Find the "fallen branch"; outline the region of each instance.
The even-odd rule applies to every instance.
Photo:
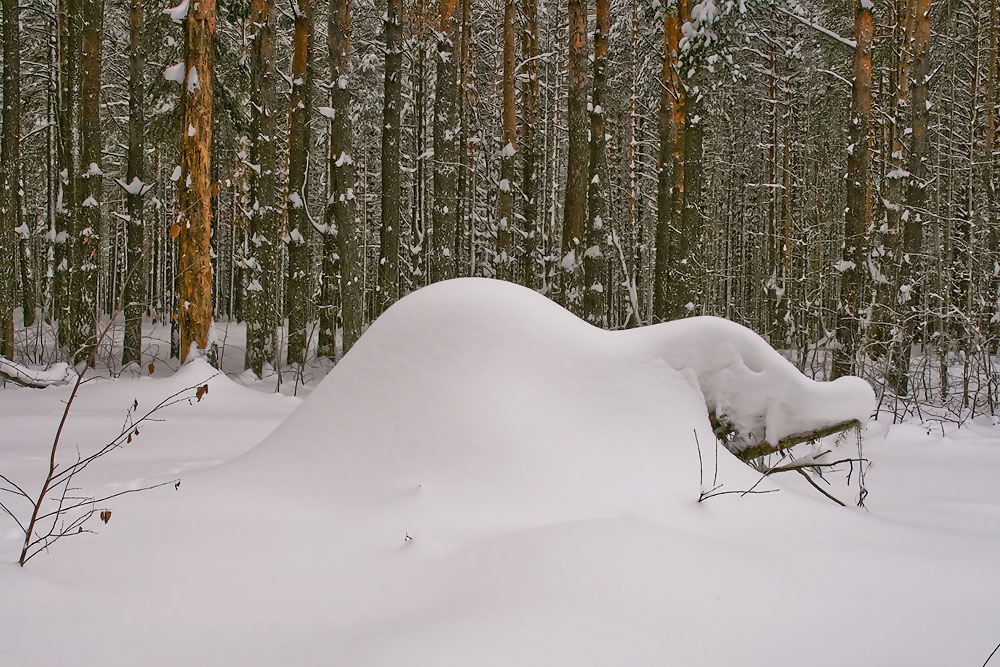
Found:
[[[50,386],[65,385],[75,380],[77,375],[73,367],[65,363],[59,363],[46,370],[34,370],[10,360],[0,355],[0,380],[7,381],[25,387],[42,389]]]
[[[860,428],[861,424],[858,420],[850,420],[804,433],[794,434],[781,439],[775,444],[762,441],[752,446],[733,452],[738,458],[746,462],[774,453],[785,450],[796,445],[808,442],[812,442],[828,436],[855,428]]]

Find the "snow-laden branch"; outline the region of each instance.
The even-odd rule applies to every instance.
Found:
[[[857,48],[856,41],[846,38],[810,20],[784,8],[779,6],[774,6],[778,11],[813,29],[836,42],[853,50]]]
[[[43,388],[51,386],[68,384],[76,378],[76,371],[68,363],[59,363],[46,370],[32,369],[0,356],[0,379],[12,382],[19,385],[34,388]]]

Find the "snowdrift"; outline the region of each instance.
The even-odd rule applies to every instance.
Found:
[[[939,638],[950,617],[968,619],[965,635],[990,636],[989,603],[970,604],[966,588],[936,576],[952,549],[936,549],[923,529],[881,521],[793,491],[697,503],[701,479],[744,490],[757,482],[757,474],[715,443],[705,407],[724,415],[744,436],[773,440],[820,425],[869,416],[872,390],[857,378],[821,384],[805,379],[753,333],[725,321],[703,318],[624,332],[601,332],[529,290],[500,282],[464,279],[427,287],[390,308],[301,406],[257,447],[226,465],[185,478],[182,489],[133,499],[100,537],[58,548],[26,573],[0,572],[0,583],[20,600],[18,612],[2,614],[9,636],[39,652],[16,651],[20,664],[272,665],[280,661],[308,665],[595,665],[848,664],[957,664],[979,656],[979,647]],[[833,636],[844,639],[816,654],[813,649]],[[57,643],[45,640],[52,623],[60,628]],[[896,617],[888,624],[882,610],[891,605]]]

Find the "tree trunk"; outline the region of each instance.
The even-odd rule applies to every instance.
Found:
[[[704,201],[702,196],[703,164],[703,128],[708,107],[703,102],[702,97],[709,86],[703,85],[706,72],[695,63],[685,60],[683,64],[687,72],[682,82],[687,92],[683,98],[683,121],[678,126],[683,128],[683,173],[681,182],[676,180],[683,194],[680,209],[680,236],[678,246],[678,258],[674,265],[679,275],[677,305],[677,316],[695,314],[704,277],[703,254],[700,247]],[[691,21],[689,0],[679,0],[679,8],[682,25]]]
[[[872,194],[870,184],[870,157],[869,144],[872,120],[872,52],[873,24],[870,1],[855,0],[855,36],[857,44],[854,57],[854,72],[847,167],[847,207],[845,213],[845,234],[843,255],[839,266],[841,273],[841,306],[838,314],[837,333],[838,345],[834,350],[831,379],[850,374],[854,371],[861,337],[863,280],[864,276],[866,235],[870,226],[872,210]]]
[[[80,160],[80,205],[77,228],[71,238],[77,272],[77,280],[74,285],[71,316],[75,355],[74,361],[89,359],[91,350],[96,341],[96,332],[98,313],[98,297],[97,292],[100,257],[100,246],[102,186],[102,133],[100,111],[101,87],[101,31],[102,13],[101,0],[83,0],[82,9],[79,112]]]
[[[287,284],[288,322],[288,362],[302,364],[306,361],[309,345],[308,326],[311,300],[310,279],[312,272],[312,253],[310,241],[312,237],[312,225],[308,218],[307,203],[308,185],[306,177],[309,158],[310,138],[310,116],[312,104],[312,73],[310,68],[314,22],[313,17],[315,6],[314,0],[295,0],[294,50],[291,70],[292,85],[289,106],[287,226],[288,230],[288,280]]]
[[[521,40],[523,65],[525,77],[521,92],[523,112],[522,117],[522,142],[520,147],[522,164],[521,187],[523,195],[524,209],[523,234],[525,246],[522,258],[522,272],[524,285],[532,289],[538,289],[542,282],[540,274],[542,270],[540,252],[543,228],[539,223],[539,197],[541,192],[539,174],[539,83],[537,7],[538,0],[522,0],[523,28]]]
[[[587,91],[587,4],[585,0],[569,0],[568,18],[569,22],[569,41],[567,87],[568,109],[568,157],[562,240],[563,297],[566,307],[576,314],[582,311],[584,280],[582,266],[581,247],[585,238],[588,168],[587,150],[588,146]]]
[[[267,0],[252,0],[250,7],[250,21],[254,31],[251,55],[251,87],[254,92],[251,110],[249,240],[245,262],[250,270],[247,291],[247,341],[244,366],[261,378],[265,364],[277,365],[276,333],[278,213],[276,205],[276,116],[274,106],[276,91],[275,44],[276,4]]]
[[[2,0],[3,26],[3,81],[2,138],[0,142],[0,255],[3,259],[0,263],[0,356],[14,361],[14,312],[16,301],[16,278],[14,257],[17,249],[16,229],[22,224],[20,195],[21,171],[20,143],[21,139],[20,50],[20,27],[19,6],[17,0]]]
[[[653,281],[653,319],[658,322],[667,321],[678,315],[676,306],[677,296],[674,262],[677,252],[675,247],[679,234],[680,210],[683,200],[683,121],[684,93],[679,74],[680,15],[676,9],[666,11],[664,18],[664,35],[658,130],[659,134],[659,151],[655,263]]]
[[[144,217],[143,204],[145,169],[144,163],[145,103],[145,85],[144,81],[145,53],[142,37],[143,33],[143,0],[130,0],[129,77],[129,132],[128,163],[125,181],[128,187],[126,198],[128,215],[126,264],[123,297],[125,324],[122,358],[122,364],[141,363],[142,341],[141,330],[146,301],[147,272],[144,263]]]
[[[907,394],[910,358],[920,303],[919,286],[923,232],[922,217],[925,213],[926,187],[929,179],[926,163],[928,154],[929,92],[930,60],[929,55],[931,0],[915,0],[916,12],[912,44],[914,62],[913,67],[913,106],[911,142],[908,168],[909,178],[906,189],[902,252],[899,275],[899,294],[902,302],[900,327],[902,332],[894,357],[894,364],[889,377],[890,387],[899,396]]]
[[[440,31],[438,35],[438,53],[434,110],[434,195],[432,225],[432,251],[430,273],[431,282],[435,282],[455,277],[456,273],[457,203],[457,178],[459,121],[456,85],[458,70],[457,61],[453,54],[459,24],[454,14],[456,0],[440,0]]]
[[[353,156],[351,109],[352,94],[349,87],[350,65],[350,0],[335,0],[331,7],[329,23],[329,48],[334,116],[333,120],[331,180],[331,204],[340,261],[340,288],[344,330],[343,335],[343,353],[346,354],[360,336],[363,324],[363,310],[362,291],[363,280],[361,256],[362,230],[355,217],[355,170]]]
[[[402,23],[404,10],[402,0],[388,0],[385,24],[385,39],[386,45],[382,137],[382,145],[380,258],[378,274],[377,314],[383,312],[400,297],[400,236],[402,220],[401,215],[401,127],[403,39]]]
[[[58,53],[59,69],[58,104],[59,144],[59,179],[56,205],[57,225],[54,236],[54,268],[56,312],[59,346],[66,357],[74,355],[71,315],[71,296],[76,275],[74,252],[70,238],[77,226],[76,221],[78,214],[78,179],[76,130],[78,69],[79,61],[79,0],[60,0]]]
[[[990,2],[988,18],[989,42],[989,61],[985,95],[987,108],[986,128],[984,150],[989,164],[997,165],[997,156],[995,152],[997,119],[996,114],[997,100],[998,52],[998,33],[1000,29],[997,19],[997,2]],[[989,259],[994,266],[1000,265],[1000,216],[997,209],[997,187],[998,169],[984,169],[985,188],[987,199],[987,215],[989,222],[988,237]],[[997,354],[1000,343],[1000,271],[994,271],[988,283],[987,308],[985,312],[987,322],[983,328],[988,332],[987,351],[991,354]]]
[[[517,138],[516,134],[517,120],[515,101],[515,36],[514,32],[515,10],[515,0],[504,0],[503,33],[503,72],[502,76],[503,104],[502,112],[504,145],[500,155],[499,210],[495,266],[497,279],[512,280],[513,242],[513,199],[515,164],[515,157],[517,146]]]
[[[182,363],[193,354],[206,353],[214,364],[214,341],[209,339],[212,326],[212,270],[210,258],[211,240],[211,175],[212,109],[214,62],[213,38],[216,25],[216,0],[199,0],[192,5],[184,20],[185,46],[185,76],[182,83],[181,100],[180,178],[178,182],[179,192],[177,284],[178,300],[179,355]]]
[[[588,196],[588,220],[583,265],[585,285],[584,302],[584,316],[587,321],[597,326],[607,326],[606,290],[605,281],[607,268],[604,254],[609,221],[607,195],[608,179],[605,119],[606,89],[606,72],[608,44],[608,34],[610,30],[610,0],[596,0],[596,29],[594,33],[594,53],[592,107],[590,121],[590,150]]]

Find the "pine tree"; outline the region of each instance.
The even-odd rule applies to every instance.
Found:
[[[312,236],[312,225],[308,218],[307,176],[311,138],[309,117],[312,106],[312,73],[310,65],[312,48],[315,4],[314,0],[294,0],[294,50],[291,73],[291,91],[289,103],[288,162],[288,194],[286,200],[288,223],[288,280],[287,284],[288,318],[288,362],[304,364],[307,357],[309,342],[308,332],[311,294],[312,254],[310,243]]]
[[[178,218],[176,223],[178,263],[177,269],[179,349],[181,362],[185,362],[192,353],[206,352],[214,362],[214,341],[209,338],[212,325],[211,209],[211,173],[212,113],[214,62],[213,38],[216,27],[216,0],[199,0],[191,6],[183,20],[184,30],[184,74],[181,91],[181,112],[179,192]]]
[[[862,298],[866,239],[872,216],[872,194],[870,184],[870,156],[869,145],[873,111],[872,88],[872,54],[873,22],[870,2],[866,0],[855,0],[855,36],[857,44],[854,59],[854,76],[849,134],[847,182],[847,207],[845,211],[844,253],[839,267],[841,271],[841,310],[838,314],[837,335],[839,346],[835,349],[831,374],[833,378],[850,374],[855,367],[855,360],[859,350],[863,312]]]
[[[380,254],[378,274],[378,288],[377,310],[380,314],[400,297],[400,236],[402,227],[401,174],[403,24],[403,0],[388,0],[384,29],[386,46],[381,144],[382,149]]]
[[[2,123],[2,137],[0,141],[0,257],[4,258],[0,263],[0,357],[14,358],[14,311],[16,300],[16,276],[12,259],[16,252],[16,229],[21,226],[20,177],[21,105],[20,80],[20,14],[17,0],[2,0],[3,34],[3,107],[0,119]]]
[[[125,280],[123,296],[125,323],[122,358],[122,365],[141,362],[142,346],[142,324],[146,301],[147,275],[143,260],[145,243],[145,223],[143,197],[150,186],[145,185],[145,82],[144,78],[145,58],[145,48],[143,43],[144,21],[143,0],[130,0],[129,63],[129,94],[128,161],[125,182],[127,209],[127,231],[128,247],[126,257]]]
[[[250,180],[249,239],[245,262],[249,270],[249,284],[247,288],[247,338],[245,366],[261,378],[266,363],[277,366],[277,351],[276,333],[278,214],[276,203],[276,144],[277,118],[274,107],[276,90],[275,51],[276,5],[268,0],[252,0],[250,7],[250,22],[253,27],[251,66],[251,85],[255,92],[251,106]]]
[[[581,312],[583,295],[582,246],[585,239],[588,169],[587,149],[588,139],[587,108],[587,8],[585,0],[569,0],[569,57],[567,83],[568,113],[568,138],[567,173],[562,240],[563,297],[568,308],[575,312]]]

